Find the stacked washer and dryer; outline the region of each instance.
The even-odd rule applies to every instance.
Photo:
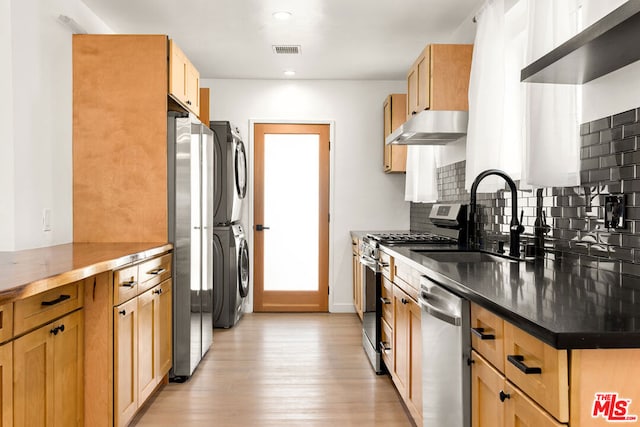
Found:
[[[238,322],[243,313],[243,301],[248,296],[249,276],[249,253],[243,227],[240,223],[242,202],[245,197],[247,189],[247,168],[245,148],[238,129],[227,121],[211,121],[210,126],[214,134],[214,157],[215,161],[214,198],[213,260],[214,264],[213,293],[213,328],[230,328]]]

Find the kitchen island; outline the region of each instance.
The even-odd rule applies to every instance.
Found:
[[[171,322],[171,275],[172,245],[167,243],[73,243],[38,249],[0,253],[0,352],[2,425],[41,425],[98,426],[125,425],[155,389],[166,381],[172,357]]]

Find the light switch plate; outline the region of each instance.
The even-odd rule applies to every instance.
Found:
[[[624,218],[625,210],[625,202],[623,194],[613,194],[605,196],[605,227],[611,229],[621,229],[625,228]]]

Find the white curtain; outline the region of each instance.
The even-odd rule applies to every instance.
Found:
[[[520,167],[520,141],[513,141],[513,133],[521,133],[521,107],[513,105],[521,102],[521,98],[513,93],[516,79],[512,71],[520,63],[511,56],[513,38],[508,35],[510,27],[506,25],[504,0],[487,0],[477,15],[477,25],[471,69],[469,93],[469,116],[466,152],[466,177],[465,187],[469,190],[477,174],[487,169],[502,169],[515,179],[519,179]],[[488,192],[503,188],[505,184],[499,177],[489,177],[482,181],[480,191]],[[520,89],[515,85],[516,92]]]
[[[565,186],[574,186],[580,184],[579,137],[579,121],[578,106],[580,86],[576,85],[533,83],[526,83],[525,144],[522,178],[523,182],[534,187]],[[527,62],[531,63],[577,33],[578,27],[578,7],[577,0],[528,0],[528,20]]]
[[[439,151],[439,147],[435,146],[413,146],[409,145],[407,149],[406,176],[405,189],[405,200],[415,202],[434,202],[438,200],[437,183],[437,158]]]
[[[509,10],[505,10],[504,0],[487,0],[477,15],[478,22],[471,71],[469,95],[469,120],[466,159],[466,189],[470,188],[477,174],[486,169],[497,168],[506,172],[515,180],[521,179],[520,188],[548,186],[570,186],[579,184],[578,87],[553,84],[520,83],[520,69],[577,33],[577,0],[519,0]],[[504,187],[504,182],[497,178],[483,180],[480,191],[495,191]]]

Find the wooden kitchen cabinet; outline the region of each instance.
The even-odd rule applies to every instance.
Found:
[[[385,100],[383,105],[384,119],[383,145],[384,151],[384,171],[387,173],[397,173],[406,172],[407,145],[387,145],[385,142],[386,138],[396,129],[405,122],[407,107],[407,98],[406,94],[390,94]]]
[[[352,237],[352,278],[353,292],[354,308],[361,321],[363,318],[363,303],[362,272],[362,267],[360,261],[360,250],[359,239],[355,237]]]
[[[13,342],[9,342],[0,346],[0,398],[1,402],[0,405],[0,425],[3,427],[8,427],[13,426],[13,350]]]
[[[196,115],[200,116],[200,76],[198,71],[190,61],[174,40],[169,40],[169,93]]]
[[[14,355],[13,360],[14,367],[13,402],[14,424],[18,426],[81,426],[84,422],[83,394],[84,380],[83,353],[84,349],[83,310],[78,310],[57,320],[47,324],[15,340],[13,344]]]
[[[472,372],[471,376],[472,404],[472,427],[518,427],[522,426],[541,427],[560,427],[565,426],[551,416],[516,387],[509,382],[488,362],[477,353],[472,350]]]
[[[468,110],[468,89],[473,45],[451,44],[428,44],[415,61],[407,74],[407,119],[421,111],[428,109],[435,110],[459,110],[464,111]]]
[[[398,287],[394,285],[393,296],[394,317],[393,326],[393,366],[392,377],[413,418],[420,426],[422,423],[422,388],[421,371],[422,350],[421,327],[421,314],[420,307],[414,299]]]
[[[137,349],[138,343],[138,299],[133,299],[113,308],[114,328],[113,344],[114,348],[114,365],[113,369],[114,387],[114,426],[126,426],[137,410],[138,406],[138,353]]]
[[[138,323],[137,354],[138,364],[138,402],[144,402],[150,395],[168,372],[171,366],[172,332],[171,323],[172,318],[171,307],[171,279],[137,296]]]

